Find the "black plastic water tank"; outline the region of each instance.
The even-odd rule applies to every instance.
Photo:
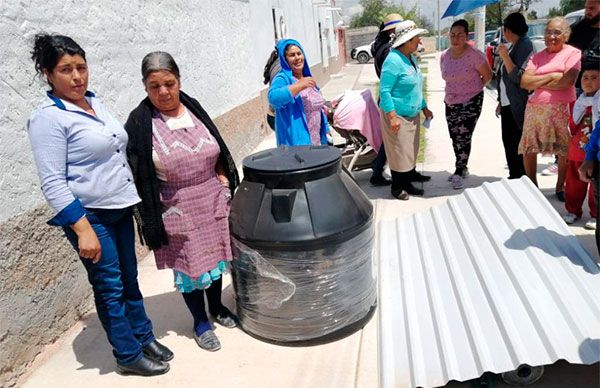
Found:
[[[374,311],[376,300],[376,282],[372,260],[372,250],[374,233],[372,204],[351,177],[341,169],[341,153],[337,148],[326,146],[300,146],[271,149],[248,156],[243,161],[244,178],[233,199],[230,217],[230,225],[234,246],[234,284],[241,327],[251,335],[270,342],[291,345],[323,343],[349,334],[364,326]]]

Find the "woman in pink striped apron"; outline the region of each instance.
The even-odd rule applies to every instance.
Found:
[[[164,52],[154,52],[145,56],[142,62],[143,81],[148,95],[130,115],[125,127],[129,135],[128,156],[142,202],[137,208],[136,214],[143,242],[152,249],[159,269],[169,268],[173,271],[175,288],[180,292],[194,319],[194,338],[201,348],[211,351],[220,349],[220,343],[212,329],[204,301],[206,295],[208,311],[215,321],[223,326],[231,328],[237,326],[237,319],[221,302],[222,276],[228,269],[228,262],[232,260],[228,222],[231,196],[238,183],[237,172],[232,158],[215,125],[197,101],[180,91],[180,76],[178,67],[171,55]]]

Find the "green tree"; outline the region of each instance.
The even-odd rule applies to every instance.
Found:
[[[521,12],[526,13],[532,3],[538,2],[541,0],[500,0],[499,2],[492,4],[486,6],[486,29],[489,30],[502,26],[504,18],[511,13],[516,12]],[[529,18],[537,18],[537,13],[534,17]]]
[[[531,10],[533,11],[528,12],[527,17],[528,20],[534,20],[538,19],[537,12],[535,10]]]
[[[585,0],[560,0],[559,7],[560,11],[562,15],[565,15],[571,12],[581,9],[583,9],[585,4]]]
[[[518,10],[515,5],[514,1],[508,0],[502,0],[497,3],[486,6],[486,30],[491,30],[502,26],[503,21],[505,17],[509,14]]]
[[[379,26],[386,14],[385,10],[389,5],[387,0],[360,0],[359,3],[363,8],[362,13],[354,16],[351,21],[350,26],[352,28],[362,27],[369,26]]]
[[[411,9],[405,10],[402,6],[396,5],[392,5],[386,10],[386,14],[393,13],[397,13],[403,16],[404,20],[412,20],[421,28],[427,29],[431,33],[433,33],[435,28],[431,22],[426,18],[420,15],[417,7],[415,4]]]
[[[409,9],[405,9],[403,6],[394,4],[389,0],[360,0],[359,3],[363,8],[362,13],[354,16],[351,21],[350,26],[352,28],[371,26],[379,26],[387,14],[394,13],[398,13],[405,19],[413,20],[419,27],[427,29],[431,32],[433,32],[434,27],[429,20],[419,15],[417,6],[416,5]]]
[[[519,12],[523,12],[528,11],[531,4],[537,2],[541,1],[539,0],[517,0],[513,1],[515,6],[518,6],[518,10]]]
[[[552,17],[558,16],[562,16],[563,14],[559,8],[553,7],[549,9],[547,17],[551,18]]]

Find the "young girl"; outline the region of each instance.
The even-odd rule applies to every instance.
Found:
[[[586,229],[596,229],[596,204],[593,184],[579,180],[578,170],[585,158],[585,148],[593,127],[592,113],[594,96],[600,88],[600,70],[595,66],[587,66],[583,68],[581,83],[583,92],[571,107],[571,115],[569,126],[572,137],[569,146],[567,158],[567,168],[565,186],[565,205],[567,213],[563,218],[567,224],[572,224],[583,215],[582,205],[587,193],[590,213],[591,218],[584,224]]]

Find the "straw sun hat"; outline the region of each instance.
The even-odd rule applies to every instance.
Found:
[[[427,34],[428,30],[420,28],[411,20],[405,20],[397,24],[396,23],[395,33],[395,37],[391,47],[396,48],[412,39],[415,36]]]
[[[403,17],[400,15],[396,13],[392,13],[385,16],[383,23],[384,23],[384,27],[381,31],[387,31],[395,28],[397,24],[403,21]]]

